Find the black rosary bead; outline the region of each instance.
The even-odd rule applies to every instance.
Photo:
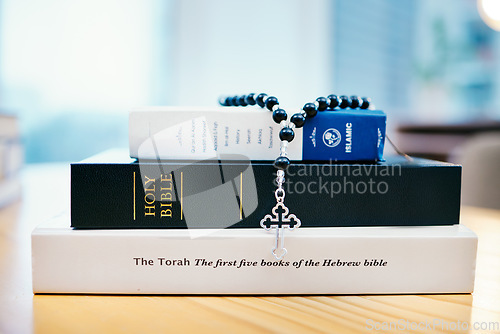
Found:
[[[300,128],[304,125],[306,120],[304,116],[302,114],[298,113],[293,115],[292,115],[290,120],[294,125],[295,123],[296,128]]]
[[[273,112],[273,116],[272,116],[274,121],[279,124],[280,122],[285,120],[287,119],[287,115],[285,110],[281,109],[278,109]]]
[[[243,107],[248,105],[248,103],[246,101],[246,97],[244,94],[242,97],[241,95],[238,99],[238,104],[239,106],[243,106]]]
[[[332,109],[333,109],[339,106],[339,100],[337,96],[333,94],[332,94],[328,96],[329,101],[330,99],[329,108]]]
[[[259,94],[255,99],[256,103],[261,107],[263,108],[265,107],[265,103],[264,100],[267,96],[267,94],[263,93]]]
[[[360,106],[362,102],[358,96],[353,95],[353,96],[350,97],[350,107],[351,109],[355,109],[359,107]]]
[[[256,103],[255,98],[255,94],[253,93],[251,93],[246,96],[245,101],[248,105],[255,105]]]
[[[303,109],[306,113],[308,117],[312,117],[316,116],[317,112],[317,111],[316,107],[314,103],[306,103],[303,108]]]
[[[319,97],[315,100],[318,102],[318,111],[322,111],[326,110],[328,106],[327,99],[324,97]]]
[[[368,109],[368,108],[370,105],[371,100],[369,98],[365,97],[363,97],[362,100],[362,102],[360,106],[361,109]]]
[[[290,160],[286,157],[285,156],[281,156],[277,158],[274,163],[275,168],[279,169],[280,170],[286,170],[290,164]]]
[[[237,106],[239,105],[238,102],[239,97],[238,96],[234,96],[230,98],[231,100],[231,106]]]
[[[266,107],[269,111],[273,111],[273,107],[276,105],[278,105],[278,100],[277,98],[273,96],[269,96],[265,101],[265,105]]]
[[[339,107],[342,109],[344,109],[350,106],[350,100],[348,96],[343,95],[339,97]]]
[[[279,134],[280,140],[285,140],[289,142],[291,142],[294,138],[294,130],[288,127],[283,127],[285,128],[282,128]]]
[[[231,97],[221,97],[219,100],[219,104],[223,106],[231,106]]]

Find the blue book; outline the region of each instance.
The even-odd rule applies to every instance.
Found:
[[[377,110],[344,109],[321,112],[311,119],[306,122],[303,128],[304,133],[303,136],[302,154],[303,160],[322,160],[345,161],[375,161],[382,160],[384,146],[386,127],[386,116],[384,112]]]

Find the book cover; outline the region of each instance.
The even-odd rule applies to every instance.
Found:
[[[222,154],[237,154],[236,159],[251,160],[275,160],[279,151],[280,141],[278,137],[281,127],[272,120],[272,113],[257,107],[240,108],[236,107],[202,108],[190,107],[148,107],[132,111],[129,116],[129,144],[131,157],[145,159],[215,159]],[[385,138],[386,122],[386,114],[379,110],[343,109],[319,112],[314,118],[308,119],[303,128],[295,129],[295,138],[288,146],[289,159],[296,160],[378,161],[382,159]]]
[[[380,294],[413,293],[469,293],[473,291],[477,240],[476,235],[465,226],[388,227],[302,228],[286,234],[287,255],[280,261],[275,260],[270,250],[275,234],[259,229],[224,229],[192,239],[189,230],[75,230],[70,228],[68,216],[60,216],[32,231],[33,292],[38,293],[86,293],[135,294]]]
[[[201,161],[197,162],[165,161],[138,161],[127,157],[126,153],[108,152],[82,162],[71,164],[71,226],[77,228],[243,228],[260,227],[260,220],[271,211],[276,201],[274,197],[276,171],[271,162],[243,161]],[[400,157],[390,157],[384,162],[368,164],[349,164],[294,163],[288,170],[284,187],[286,193],[285,204],[302,222],[303,227],[403,225],[450,225],[459,223],[461,167],[457,165],[421,159],[410,162]]]

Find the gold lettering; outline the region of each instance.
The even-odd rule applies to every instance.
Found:
[[[146,188],[145,191],[148,192],[146,191],[154,192],[155,190],[155,185],[153,182],[152,188]]]
[[[165,207],[172,207],[172,203],[161,203],[161,217],[172,217],[172,210],[170,209],[162,209]]]
[[[161,201],[172,201],[172,193],[161,193],[160,197]],[[163,191],[163,188],[162,189]]]
[[[161,217],[170,217],[171,219],[172,215],[172,211],[171,209],[167,209],[165,210],[161,210]]]
[[[168,176],[162,175],[161,180],[162,184],[161,191],[171,191],[173,187],[172,176],[171,174],[168,174]],[[169,187],[163,187],[166,186],[162,183],[167,183],[167,186]]]
[[[173,178],[172,174],[161,174],[160,181],[161,181],[160,185],[160,211],[161,217],[167,217],[171,218],[173,213],[172,207],[173,193]]]
[[[146,193],[144,199],[144,200],[146,204],[153,205],[155,201],[155,197],[154,193]]]
[[[149,178],[148,176],[144,175],[147,180],[146,181],[144,184],[145,188],[148,184],[148,183],[153,182],[154,184],[155,180],[154,178]]]
[[[164,182],[172,182],[172,174],[163,175],[162,173],[161,177],[161,181]]]
[[[155,216],[155,206],[145,206],[145,216]]]

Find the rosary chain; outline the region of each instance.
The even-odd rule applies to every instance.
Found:
[[[294,140],[295,134],[294,129],[303,127],[307,119],[311,118],[317,115],[318,111],[321,112],[327,110],[344,109],[348,108],[355,109],[368,109],[371,104],[370,99],[365,97],[361,98],[354,95],[349,97],[345,95],[338,96],[333,94],[323,97],[319,97],[312,103],[306,103],[300,112],[293,114],[288,122],[288,116],[285,110],[280,108],[279,103],[277,98],[263,93],[257,94],[251,93],[247,95],[237,96],[230,96],[219,99],[219,103],[224,106],[239,106],[258,105],[263,108],[265,108],[272,112],[272,117],[275,122],[281,125],[281,129],[279,135],[281,141],[279,157],[275,160],[274,165],[278,170],[286,170],[290,164],[287,152],[288,143]]]

